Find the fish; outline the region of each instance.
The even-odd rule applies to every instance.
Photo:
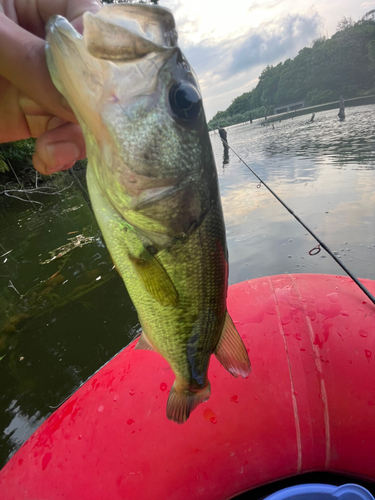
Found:
[[[183,424],[195,408],[210,397],[211,387],[208,378],[208,368],[212,354],[233,376],[247,378],[251,370],[248,353],[227,310],[228,258],[225,229],[216,168],[197,77],[178,45],[176,27],[172,13],[166,8],[148,4],[108,4],[96,14],[85,12],[83,35],[79,34],[66,19],[60,16],[51,17],[46,28],[46,54],[48,67],[54,84],[71,106],[83,131],[87,150],[87,182],[94,213],[115,266],[123,279],[137,312],[142,330],[135,348],[158,352],[169,364],[176,376],[168,397],[166,411],[167,419]]]

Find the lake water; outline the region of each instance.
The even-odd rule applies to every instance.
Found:
[[[55,194],[28,193],[34,204],[5,196],[0,197],[0,433],[0,467],[64,399],[131,340],[139,329],[136,313],[121,280],[114,269],[93,216],[80,191],[69,175],[55,177]],[[339,122],[336,110],[317,113],[312,123],[308,115],[262,127],[259,122],[228,128],[228,143],[350,269],[358,277],[375,279],[375,105],[346,109],[346,121]],[[225,157],[219,136],[210,133],[216,160],[226,224],[230,261],[230,284],[261,276],[288,273],[318,273],[343,274],[342,269],[323,251],[311,257],[308,253],[317,243],[251,173],[232,151]],[[23,197],[23,193],[8,193]]]

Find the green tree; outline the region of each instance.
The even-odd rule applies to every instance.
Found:
[[[358,21],[354,23],[350,17],[345,17],[340,21],[337,32],[329,39],[321,37],[314,41],[311,47],[304,47],[294,59],[287,59],[284,63],[280,63],[276,66],[267,66],[262,72],[255,88],[235,98],[227,109],[216,114],[212,121],[213,123],[219,119],[222,126],[236,122],[241,115],[247,121],[250,111],[254,119],[264,116],[265,108],[290,103],[304,99],[310,105],[338,100],[341,94],[346,98],[359,96],[372,90],[375,82],[375,8],[366,14]]]

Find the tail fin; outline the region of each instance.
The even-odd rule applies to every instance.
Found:
[[[219,361],[233,376],[238,377],[238,375],[244,378],[248,377],[251,371],[250,361],[244,344],[229,314],[227,312],[222,333],[219,341],[214,353]]]
[[[187,389],[180,391],[176,390],[173,384],[168,398],[167,407],[167,418],[179,424],[185,423],[190,414],[199,404],[208,400],[210,396],[211,392],[210,382],[207,382],[206,387],[198,391],[194,392]]]

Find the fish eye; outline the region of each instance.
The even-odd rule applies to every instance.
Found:
[[[197,118],[200,112],[202,105],[201,96],[195,87],[188,83],[175,84],[170,90],[169,95],[169,100],[172,111],[179,118],[185,120],[191,120]]]

